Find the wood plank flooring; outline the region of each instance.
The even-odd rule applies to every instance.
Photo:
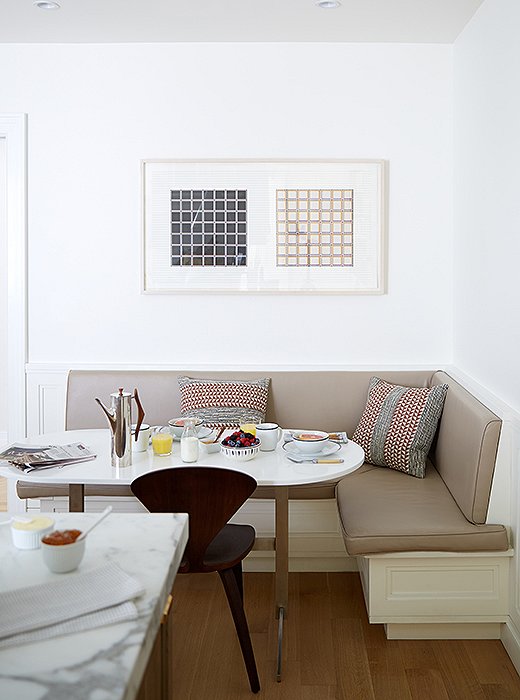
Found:
[[[382,625],[370,625],[367,618],[358,573],[292,573],[289,578],[289,616],[285,624],[283,681],[278,684],[275,679],[277,622],[274,617],[274,575],[267,573],[248,573],[244,575],[246,608],[262,688],[256,697],[251,693],[227,603],[217,574],[178,575],[174,588],[173,627],[173,700],[250,700],[254,697],[275,700],[517,700],[520,696],[520,679],[499,640],[436,641],[386,640]]]

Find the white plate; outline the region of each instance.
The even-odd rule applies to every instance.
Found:
[[[304,453],[298,448],[297,444],[293,441],[288,442],[283,445],[283,450],[292,456],[301,459],[313,459],[330,455],[340,450],[341,446],[340,444],[327,440],[320,451],[313,453]]]
[[[201,426],[197,434],[198,439],[203,439],[209,436],[213,431],[212,429],[206,426]],[[180,441],[181,438],[174,435],[173,437],[174,441]]]

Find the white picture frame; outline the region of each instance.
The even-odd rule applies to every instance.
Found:
[[[142,290],[148,294],[175,293],[230,293],[381,294],[386,292],[386,205],[385,160],[210,160],[180,159],[176,160],[143,160],[142,166],[143,247]]]

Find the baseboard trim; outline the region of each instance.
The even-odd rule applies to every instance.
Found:
[[[399,624],[389,623],[384,625],[387,639],[397,640],[398,639],[442,639],[446,640],[451,639],[500,639],[503,624],[498,622],[486,623],[453,623]]]
[[[289,554],[289,572],[358,572],[357,561],[355,557],[348,557],[345,553],[317,552],[307,551],[303,556],[293,555]],[[243,570],[246,572],[267,572],[271,573],[275,571],[275,564],[274,551],[256,550],[250,553],[243,562]]]
[[[510,617],[502,627],[501,634],[501,640],[504,647],[517,671],[520,676],[520,632]]]

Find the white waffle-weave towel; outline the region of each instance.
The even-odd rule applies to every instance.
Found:
[[[0,594],[0,648],[79,631],[137,617],[137,610],[134,604],[129,602],[143,593],[144,589],[141,583],[121,570],[116,564],[111,563],[92,571],[68,575],[62,579],[25,588],[8,591]]]

